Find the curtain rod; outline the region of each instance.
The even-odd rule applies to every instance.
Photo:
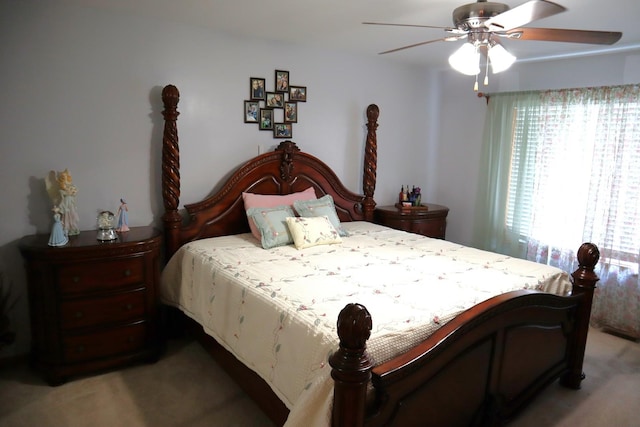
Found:
[[[487,105],[489,101],[491,95],[488,93],[478,92],[477,95],[478,98],[484,97],[486,100]]]

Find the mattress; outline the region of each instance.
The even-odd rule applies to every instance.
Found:
[[[291,411],[288,425],[328,425],[332,392],[328,357],[338,346],[336,323],[339,312],[347,303],[356,302],[365,305],[373,317],[373,329],[366,349],[375,364],[384,362],[414,346],[461,312],[496,295],[517,289],[532,289],[563,295],[571,290],[569,276],[557,268],[471,248],[445,241],[408,233],[365,222],[350,222],[342,225],[349,234],[340,244],[316,246],[300,250],[291,245],[265,250],[250,233],[199,240],[185,245],[176,252],[162,273],[161,298],[163,303],[176,307],[203,326],[205,331],[263,378]]]

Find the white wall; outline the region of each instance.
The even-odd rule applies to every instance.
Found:
[[[427,98],[427,75],[419,68],[396,65],[378,56],[356,57],[339,52],[313,51],[300,47],[232,37],[200,28],[183,26],[137,17],[112,14],[90,9],[2,2],[0,8],[0,83],[4,106],[0,119],[0,175],[5,209],[0,210],[0,269],[19,304],[11,313],[12,324],[17,325],[18,343],[2,352],[2,357],[27,351],[29,341],[26,284],[17,242],[24,235],[51,231],[51,204],[45,191],[44,178],[48,171],[68,168],[79,191],[77,199],[81,229],[96,229],[96,213],[105,209],[116,211],[120,196],[128,200],[131,226],[158,224],[162,211],[160,172],[162,117],[161,88],[171,82],[181,91],[178,126],[181,144],[182,203],[196,202],[210,192],[219,180],[239,164],[258,154],[258,144],[272,149],[279,143],[270,132],[259,131],[257,125],[243,123],[243,102],[249,95],[249,77],[266,77],[268,89],[274,87],[274,69],[290,70],[291,84],[308,86],[308,102],[299,105],[299,122],[293,125],[293,139],[302,149],[326,161],[352,191],[361,192],[367,105],[374,102],[380,106],[378,187],[377,198],[380,203],[393,203],[401,183],[419,184],[426,149],[424,112]]]

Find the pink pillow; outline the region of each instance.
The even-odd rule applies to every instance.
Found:
[[[294,201],[304,201],[317,199],[315,191],[313,187],[310,187],[303,191],[286,195],[267,195],[243,192],[242,195],[244,204],[245,212],[251,208],[270,208],[282,205],[292,206]],[[256,239],[260,241],[262,236],[259,230],[256,226],[252,218],[248,217],[248,220],[251,232]]]

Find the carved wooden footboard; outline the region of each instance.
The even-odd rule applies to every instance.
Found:
[[[399,357],[373,368],[366,354],[365,345],[371,326],[371,317],[365,307],[355,304],[347,305],[338,319],[338,332],[341,341],[340,348],[330,359],[335,386],[333,426],[477,426],[503,425],[551,382],[559,378],[564,386],[578,389],[583,378],[582,368],[592,295],[598,277],[592,271],[599,258],[598,248],[588,243],[582,245],[578,253],[580,267],[574,274],[573,296],[563,297],[532,291],[517,291],[500,295],[471,308],[442,327],[420,345]],[[374,404],[365,408],[367,389],[370,377],[375,389]]]
[[[330,359],[335,384],[332,422],[334,426],[380,426],[384,425],[417,426],[499,425],[509,420],[549,383],[559,378],[563,385],[578,389],[583,378],[582,367],[593,294],[598,277],[593,271],[599,257],[598,248],[585,242],[578,251],[579,270],[574,271],[572,296],[563,297],[532,291],[519,291],[500,295],[471,308],[447,323],[426,340],[408,352],[379,366],[373,366],[366,353],[366,344],[374,319],[362,305],[348,304],[340,314],[337,324],[340,346]],[[249,191],[264,194],[289,194],[312,186],[318,195],[331,194],[341,221],[373,221],[374,196],[376,182],[378,107],[372,104],[367,109],[367,127],[362,195],[350,192],[325,163],[301,150],[292,141],[284,141],[275,151],[252,158],[227,178],[219,191],[202,201],[185,205],[186,222],[179,213],[180,193],[180,164],[177,126],[179,91],[170,84],[163,89],[165,127],[163,137],[162,172],[162,189],[165,212],[163,217],[167,260],[182,244],[196,239],[247,232],[249,228],[242,202],[242,191]],[[219,361],[277,424],[284,423],[288,410],[261,379],[210,338],[202,334],[203,339]],[[374,395],[366,396],[371,389]]]

